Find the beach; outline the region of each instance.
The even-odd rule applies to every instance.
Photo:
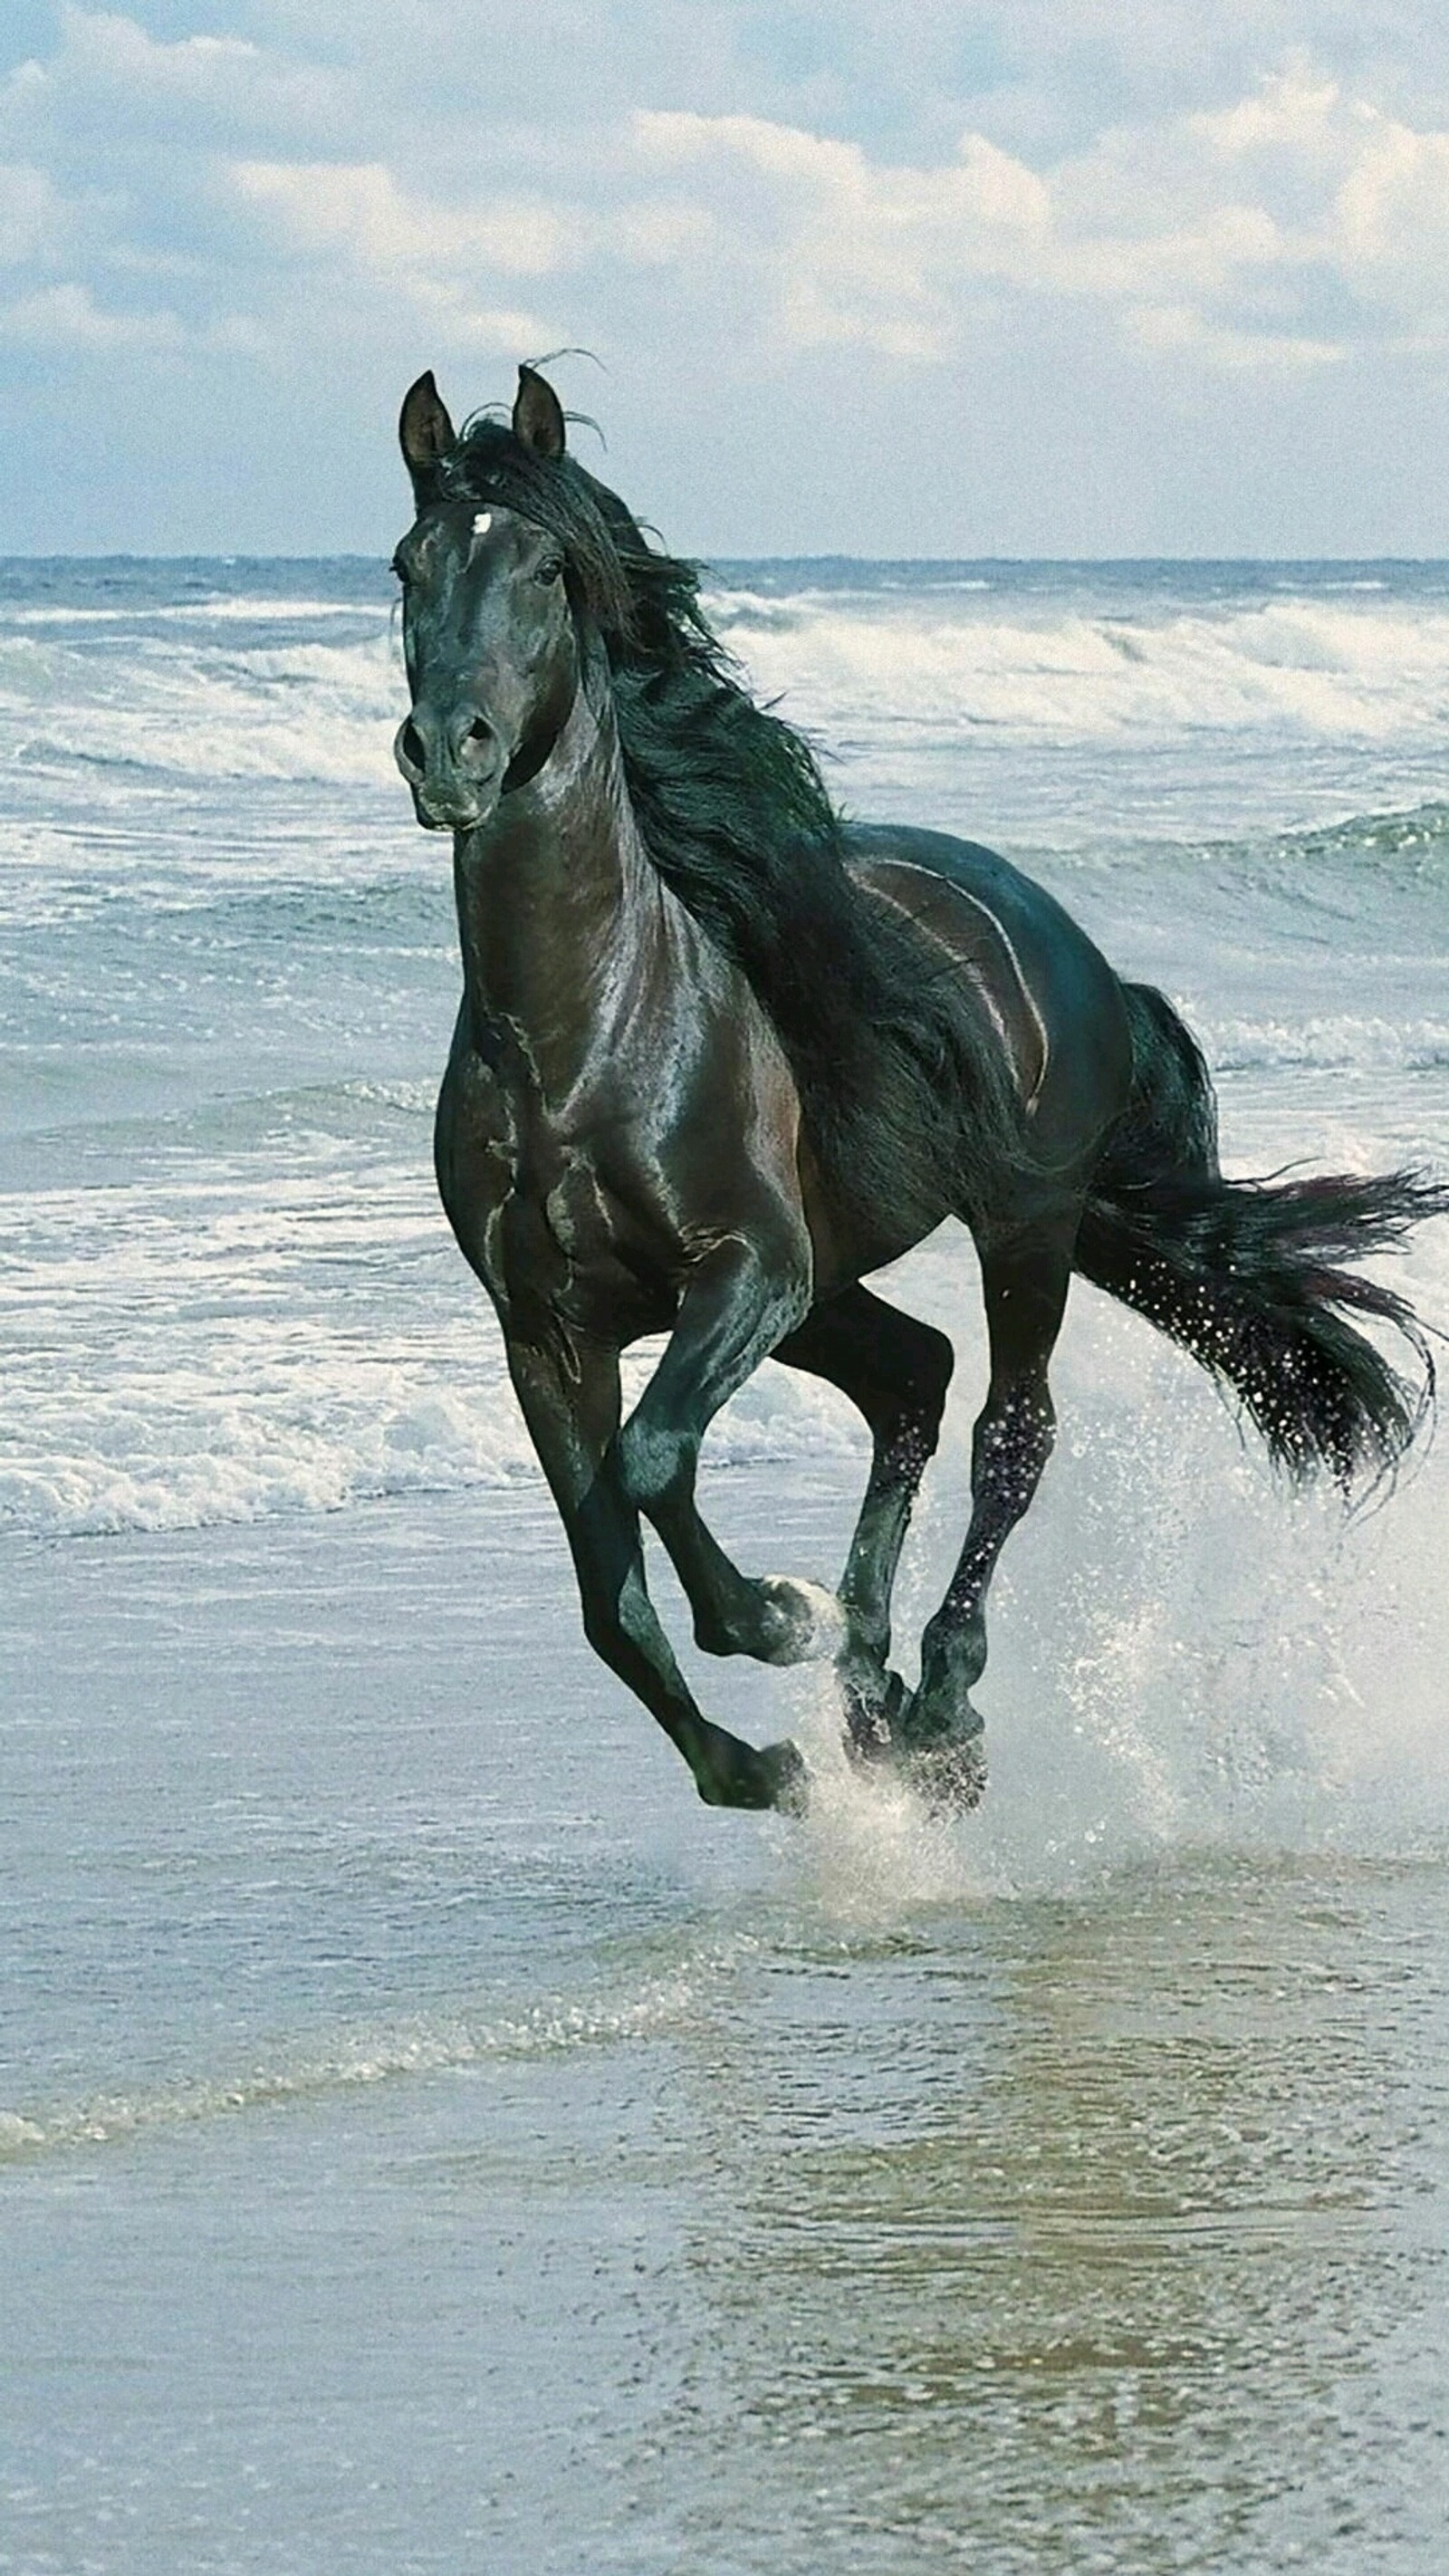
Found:
[[[986,1806],[953,1824],[848,1769],[827,1679],[683,1657],[709,1710],[757,1740],[793,1732],[815,1784],[804,1820],[707,1812],[658,1730],[586,1649],[564,1545],[503,1381],[496,1329],[435,1204],[428,1131],[457,988],[445,850],[412,829],[386,751],[402,688],[378,565],[10,566],[0,630],[5,1018],[0,1160],[6,1377],[0,1469],[0,2316],[0,2568],[10,2576],[455,2576],[632,2576],[1201,2569],[1430,2576],[1448,2503],[1441,2344],[1449,2213],[1449,1755],[1443,1438],[1359,1513],[1278,1487],[1200,1371],[1079,1283],[1054,1373],[1062,1439],[993,1595]],[[1440,803],[1449,585],[1445,567],[874,567],[722,567],[713,611],[760,684],[839,751],[830,782],[854,810],[971,830],[1044,876],[1124,970],[1162,983],[1200,1031],[1218,1077],[1228,1169],[1449,1167],[1449,809]],[[833,1578],[865,1470],[859,1425],[827,1391],[767,1368],[711,1437],[703,1488],[709,1519],[745,1564]],[[957,1338],[958,1379],[901,1581],[905,1664],[959,1546],[984,1351],[970,1244],[948,1228],[885,1286]],[[1449,1228],[1383,1271],[1449,1326]],[[666,1569],[650,1566],[674,1638],[688,1630]]]
[[[537,1500],[381,1505],[293,1532],[94,1542],[84,1607],[56,1549],[35,1549],[8,1595],[4,1644],[35,1677],[8,1713],[7,1995],[46,2071],[6,2149],[6,2565],[23,2570],[920,2567],[1183,2563],[1429,2569],[1442,2527],[1446,1991],[1443,1859],[1324,1845],[1169,1844],[1095,1869],[1080,1849],[1022,1886],[999,1848],[832,1777],[817,1818],[798,1827],[711,1815],[586,1652]],[[755,1471],[735,1507],[808,1551],[826,1515]],[[994,1797],[1019,1809],[1032,1787],[1002,1751]]]

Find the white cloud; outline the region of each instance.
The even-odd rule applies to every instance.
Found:
[[[498,282],[545,277],[560,268],[571,247],[570,226],[544,203],[502,200],[448,206],[402,189],[384,164],[231,162],[218,170],[216,188],[261,223],[276,246],[316,277],[337,322],[336,290],[342,288],[365,329],[383,297],[395,323],[401,311],[436,335],[440,350],[488,353],[543,349],[558,335],[531,310],[496,300],[491,290]]]
[[[62,246],[70,231],[69,212],[45,171],[26,164],[0,164],[0,265],[14,267],[47,260]]]
[[[69,1],[60,11],[60,43],[52,58],[18,65],[0,91],[0,121],[14,132],[43,121],[62,131],[118,119],[125,134],[179,130],[194,137],[213,127],[320,131],[347,104],[351,85],[346,77],[314,63],[285,58],[237,35],[201,33],[170,42],[155,40],[135,19],[121,13],[87,11]]]
[[[42,290],[0,309],[0,338],[36,348],[89,352],[150,351],[179,348],[187,336],[177,315],[167,310],[118,314],[98,307],[87,286],[68,281]]]
[[[269,222],[283,245],[327,261],[338,259],[365,272],[443,276],[492,268],[511,274],[544,275],[560,266],[569,246],[569,227],[559,213],[538,202],[443,205],[401,189],[385,164],[234,162],[225,167],[221,183]]]
[[[720,256],[727,240],[714,214],[703,206],[645,199],[621,210],[612,220],[611,237],[623,262],[644,267],[685,263],[700,264]]]
[[[422,365],[456,355],[460,403],[500,389],[494,361],[583,342],[611,366],[610,433],[650,457],[666,382],[672,417],[719,437],[712,465],[691,466],[689,439],[673,442],[659,511],[678,487],[708,526],[731,475],[745,523],[787,445],[836,458],[843,491],[871,435],[917,442],[903,488],[936,471],[930,424],[951,416],[954,438],[1073,454],[1063,480],[1081,493],[1153,403],[1170,422],[1155,471],[1166,491],[1194,451],[1216,472],[1223,439],[1201,424],[1232,417],[1250,482],[1262,421],[1278,420],[1280,487],[1305,474],[1294,443],[1337,402],[1372,454],[1386,369],[1424,406],[1449,353],[1449,15],[1421,0],[1171,0],[1018,0],[989,12],[954,0],[901,0],[887,27],[871,0],[546,0],[453,0],[181,0],[107,8],[70,1],[42,58],[0,76],[0,328],[13,380],[31,388],[61,351],[90,405],[99,478],[106,434],[164,442],[172,413],[146,401],[147,360],[164,352],[230,448],[260,476],[272,423],[347,419],[364,472],[389,472],[393,393]],[[179,491],[191,457],[149,478]],[[1419,486],[1437,492],[1427,436]],[[769,455],[749,445],[769,413]]]
[[[106,271],[187,280],[190,343],[248,308],[259,347],[314,346],[323,304],[334,332],[373,295],[460,350],[600,337],[599,318],[631,308],[630,273],[649,273],[676,329],[694,330],[727,303],[734,341],[776,358],[839,347],[894,365],[950,363],[977,338],[985,314],[1085,305],[1099,312],[1121,346],[1181,370],[1302,371],[1369,347],[1437,350],[1449,328],[1449,129],[1409,123],[1299,56],[1223,101],[1106,125],[1086,147],[1054,158],[970,129],[936,155],[895,156],[852,137],[754,112],[659,106],[581,127],[491,129],[463,114],[482,75],[459,0],[433,0],[414,31],[395,102],[356,77],[394,23],[359,0],[352,60],[336,13],[331,66],[215,28],[162,42],[125,13],[65,6],[55,56],[12,73],[0,103],[11,132],[85,139],[88,184],[112,156],[120,185],[107,203],[85,199],[94,252],[84,283],[102,311]],[[15,158],[0,181],[0,258],[13,269],[77,268],[64,249],[80,203],[39,149]],[[1106,43],[1109,15],[1095,0],[1072,0],[1056,15],[1029,7],[1015,26],[1017,55]],[[540,0],[542,32],[576,72],[610,22],[585,0]],[[861,31],[852,9],[810,12],[818,44],[842,62]],[[901,43],[923,65],[938,48],[927,11],[907,9]],[[679,53],[684,20],[674,0],[643,0],[647,20]],[[1131,0],[1144,61],[1161,58],[1155,0]],[[715,54],[745,26],[739,10],[712,0],[707,32]],[[548,306],[518,299],[519,282],[548,282]],[[520,13],[501,0],[500,39]]]
[[[1124,317],[1125,329],[1145,350],[1172,358],[1183,357],[1227,373],[1288,373],[1340,363],[1349,355],[1342,342],[1298,337],[1280,332],[1251,334],[1214,325],[1191,305],[1145,304],[1130,305]]]
[[[745,117],[645,113],[635,123],[644,162],[672,167],[692,189],[691,209],[751,271],[755,300],[783,344],[856,341],[895,359],[947,360],[955,351],[986,287],[1018,298],[1091,300],[1132,344],[1188,365],[1270,372],[1336,363],[1355,346],[1406,345],[1405,324],[1436,341],[1449,311],[1449,131],[1416,131],[1294,65],[1229,109],[1106,134],[1090,152],[1040,170],[969,132],[951,159],[928,167],[877,162],[858,146]]]
[[[691,209],[697,223],[709,219],[719,240],[754,253],[764,302],[785,342],[808,346],[837,341],[866,343],[893,358],[929,359],[947,355],[957,327],[953,286],[962,278],[1003,276],[1028,261],[1049,220],[1048,194],[1038,176],[979,136],[968,137],[955,163],[934,170],[873,164],[860,146],[747,117],[712,118],[678,112],[641,114],[634,122],[638,148],[646,164],[697,169],[720,184],[721,195],[711,207]]]
[[[91,12],[69,4],[61,12],[63,42],[57,64],[48,77],[58,81],[70,77],[133,92],[142,89],[181,97],[193,105],[250,78],[262,58],[258,46],[238,37],[201,34],[170,43],[155,41],[135,20],[116,12]]]

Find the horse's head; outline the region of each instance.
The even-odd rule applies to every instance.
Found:
[[[548,528],[515,509],[460,495],[460,477],[448,473],[461,444],[429,371],[411,388],[402,407],[400,435],[419,514],[393,558],[403,589],[403,635],[412,709],[394,738],[396,764],[411,787],[418,821],[433,829],[472,829],[489,820],[502,795],[541,768],[567,717],[579,683],[579,653],[567,587],[565,549]],[[523,367],[512,418],[513,438],[537,460],[559,459],[566,443],[563,413],[552,390],[534,371]]]

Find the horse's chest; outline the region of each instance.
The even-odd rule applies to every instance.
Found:
[[[505,1086],[480,1062],[449,1075],[438,1117],[438,1169],[444,1204],[461,1247],[488,1287],[510,1332],[525,1340],[552,1340],[560,1327],[604,1335],[647,1330],[666,1321],[673,1302],[665,1280],[591,1154],[586,1152],[538,1099]]]

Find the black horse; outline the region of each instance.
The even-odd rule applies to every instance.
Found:
[[[457,435],[428,373],[407,394],[399,426],[418,516],[397,551],[411,707],[395,745],[421,824],[452,833],[464,990],[436,1120],[437,1177],[451,1226],[499,1311],[512,1380],[573,1550],[588,1639],[663,1724],[712,1804],[798,1805],[805,1767],[789,1743],[754,1749],[704,1717],[686,1685],[646,1592],[640,1515],[652,1522],[679,1573],[703,1648],[779,1662],[834,1655],[856,1751],[911,1764],[969,1804],[985,1778],[970,1691],[986,1663],[985,1595],[1004,1540],[1030,1503],[1053,1442],[1048,1367],[1074,1268],[1151,1318],[1232,1391],[1289,1470],[1383,1471],[1414,1435],[1433,1385],[1424,1339],[1403,1299],[1341,1266],[1393,1243],[1449,1194],[1414,1174],[1253,1184],[1219,1176],[1212,1087],[1195,1041],[1160,993],[1123,982],[1052,898],[987,849],[924,830],[844,825],[799,734],[751,700],[703,618],[695,569],[649,544],[624,504],[567,455],[564,414],[544,378],[525,367],[510,422],[483,416]],[[836,1597],[798,1580],[741,1573],[696,1510],[696,1463],[709,1421],[767,1356],[830,1381],[857,1404],[874,1438],[869,1484]],[[948,1339],[860,1284],[954,1213],[967,1222],[980,1254],[990,1351],[989,1391],[974,1434],[971,1525],[910,1692],[889,1668],[891,1590],[914,1496],[936,1442],[954,1357]],[[619,1352],[661,1330],[670,1338],[639,1404],[621,1424]],[[1416,1388],[1347,1319],[1355,1313],[1399,1326],[1422,1363]]]

